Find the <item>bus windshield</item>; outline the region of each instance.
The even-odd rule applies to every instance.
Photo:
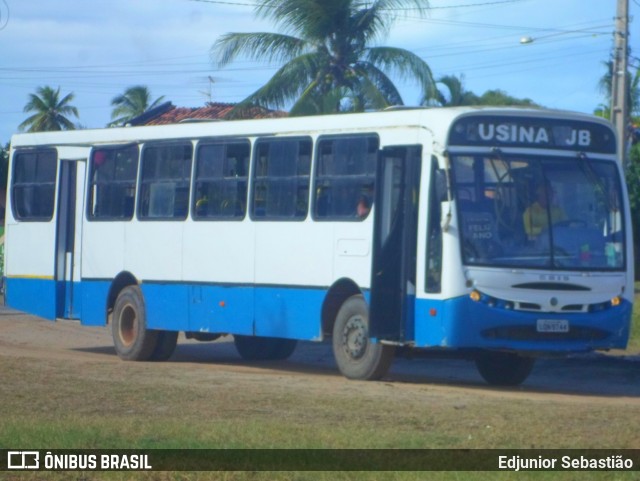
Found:
[[[570,270],[620,270],[625,266],[624,251],[625,236],[622,209],[622,192],[616,163],[582,157],[507,156],[498,153],[490,155],[468,154],[451,156],[463,262],[468,265],[502,266]]]

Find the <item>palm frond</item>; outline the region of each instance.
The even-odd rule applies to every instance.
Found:
[[[361,62],[358,67],[363,73],[358,77],[361,83],[360,88],[365,99],[365,107],[371,109],[381,109],[393,105],[403,105],[404,103],[400,94],[395,85],[388,76],[374,65],[366,62]]]
[[[273,20],[281,30],[304,38],[308,40],[323,40],[341,25],[349,20],[352,0],[265,0],[256,9],[257,17]]]
[[[74,98],[74,94],[70,93],[60,99],[60,86],[55,90],[47,85],[36,89],[36,94],[29,94],[29,100],[24,108],[24,112],[35,112],[18,126],[20,130],[26,129],[30,132],[45,131],[71,130],[75,129],[75,125],[65,116],[70,115],[80,117],[77,108],[69,104]]]
[[[326,113],[320,104],[319,99],[326,96],[321,95],[318,88],[319,84],[319,80],[313,80],[304,90],[297,100],[289,110],[289,115],[293,117],[298,116],[314,115],[319,114]]]
[[[391,75],[396,74],[403,80],[414,79],[422,90],[422,98],[435,98],[437,90],[430,67],[424,60],[415,54],[405,49],[390,47],[374,47],[367,50],[367,58],[370,62],[381,70]]]
[[[362,31],[365,41],[368,44],[388,33],[392,25],[402,13],[416,15],[422,17],[427,13],[429,6],[429,2],[425,0],[377,0],[372,2],[370,6],[363,8],[361,3],[353,2],[361,7],[353,14],[354,23],[354,27]]]
[[[222,36],[213,46],[211,50],[211,56],[218,67],[223,67],[235,59],[241,54],[252,60],[261,60],[269,62],[276,62],[289,61],[302,53],[308,45],[304,40],[291,36],[273,33],[258,32],[260,33],[230,33]]]
[[[150,109],[160,104],[163,100],[164,96],[157,98],[154,102],[150,103],[152,98],[150,90],[145,85],[136,85],[126,89],[124,93],[116,96],[111,100],[111,104],[114,108],[112,109],[111,116],[112,121],[108,125],[110,126],[123,125],[133,118],[138,116]]]
[[[265,85],[236,105],[232,111],[228,114],[229,118],[237,118],[245,111],[249,108],[257,106],[277,109],[284,108],[288,103],[293,101],[306,89],[309,84],[313,82],[316,76],[317,67],[314,54],[306,54],[296,58],[279,69]]]

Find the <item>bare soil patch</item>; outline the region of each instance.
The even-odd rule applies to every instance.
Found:
[[[543,359],[538,361],[531,376],[522,386],[515,388],[498,388],[487,386],[476,371],[474,364],[470,361],[450,359],[396,359],[389,374],[383,381],[370,383],[347,381],[337,372],[329,343],[301,343],[288,361],[250,363],[242,360],[237,354],[229,336],[212,343],[203,343],[187,340],[181,337],[175,355],[167,363],[153,363],[153,370],[182,371],[182,375],[190,377],[233,376],[235,372],[250,375],[252,384],[272,383],[300,384],[302,389],[312,388],[324,392],[334,389],[356,389],[360,392],[380,390],[381,386],[392,385],[401,389],[388,390],[388,395],[394,397],[410,392],[427,390],[447,397],[479,397],[514,399],[537,399],[576,403],[594,403],[636,405],[640,408],[640,356],[624,354],[593,354],[560,359]],[[0,308],[0,357],[15,357],[48,360],[63,360],[77,363],[79,370],[85,364],[99,363],[110,368],[116,376],[127,365],[116,356],[109,328],[85,327],[71,321],[51,322],[4,308]],[[243,382],[243,377],[234,382]]]

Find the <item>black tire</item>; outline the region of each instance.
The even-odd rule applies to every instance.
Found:
[[[235,347],[239,354],[243,359],[251,361],[274,360],[283,360],[288,358],[294,351],[297,344],[296,340],[280,338],[262,337],[235,335],[234,340]]]
[[[116,300],[112,316],[112,333],[116,352],[121,359],[131,361],[145,361],[151,358],[158,344],[158,331],[146,329],[146,315],[143,296],[138,286],[127,286],[120,292]]]
[[[378,343],[372,343],[369,337],[369,314],[368,307],[362,295],[354,295],[345,301],[337,315],[333,330],[333,352],[340,372],[349,379],[368,380],[376,380],[381,378],[387,373],[394,357],[395,347]]]
[[[525,381],[530,374],[535,363],[535,359],[531,357],[524,357],[517,354],[487,351],[480,354],[476,359],[476,365],[479,372],[483,378],[488,384],[498,386],[516,386]]]
[[[152,361],[165,361],[171,358],[176,348],[179,332],[175,331],[156,331],[158,334],[157,344],[150,358]]]

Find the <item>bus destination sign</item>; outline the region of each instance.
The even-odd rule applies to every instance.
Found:
[[[577,120],[506,116],[470,116],[461,118],[453,124],[449,136],[449,144],[463,146],[526,147],[579,151],[614,154],[616,150],[615,136],[612,130],[607,126],[599,123]]]

